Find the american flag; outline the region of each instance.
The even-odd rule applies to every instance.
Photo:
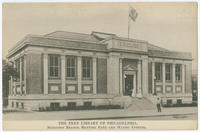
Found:
[[[134,21],[135,21],[138,15],[137,11],[132,7],[130,7],[129,13],[129,17]]]

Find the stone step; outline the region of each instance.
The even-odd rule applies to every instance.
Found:
[[[145,98],[139,98],[141,99],[137,98],[132,98],[131,103],[131,105],[126,109],[131,110],[152,110],[156,108],[154,104],[152,102]]]

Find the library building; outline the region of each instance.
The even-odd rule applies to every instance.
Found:
[[[162,99],[163,104],[187,104],[192,102],[192,88],[191,84],[192,70],[192,57],[191,53],[173,51],[157,46],[146,41],[120,37],[114,34],[99,32],[94,31],[90,34],[77,33],[64,31],[57,31],[43,35],[27,35],[12,48],[8,53],[7,58],[9,62],[16,70],[16,75],[10,77],[9,84],[9,107],[17,109],[38,110],[39,108],[52,107],[52,108],[70,106],[95,106],[118,105],[122,107],[128,102],[132,107],[148,109],[154,104],[154,100],[158,97]]]

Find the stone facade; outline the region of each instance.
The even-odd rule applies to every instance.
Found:
[[[107,105],[116,104],[116,99],[123,98],[126,96],[133,98],[145,98],[153,102],[157,96],[161,97],[164,104],[173,103],[171,104],[182,103],[192,103],[191,73],[192,69],[191,68],[192,60],[191,53],[173,52],[150,44],[146,41],[122,38],[112,34],[94,32],[89,35],[85,34],[73,33],[61,31],[57,31],[43,36],[28,35],[14,47],[9,52],[8,56],[9,61],[13,63],[13,66],[17,68],[19,72],[19,79],[10,78],[9,107],[26,109],[31,110],[37,110],[41,107],[50,107],[52,103],[59,103],[59,106],[67,106],[70,102],[74,102],[78,105],[82,105],[86,102],[90,102],[94,105]],[[119,102],[119,105],[123,105],[123,102]]]

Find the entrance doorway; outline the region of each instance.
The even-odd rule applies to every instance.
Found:
[[[137,79],[136,72],[134,71],[124,71],[124,72],[123,76],[124,74],[123,82],[123,92],[125,96],[130,96],[135,97],[136,93],[136,77]]]
[[[132,95],[132,92],[134,87],[133,83],[135,83],[133,81],[134,75],[129,75],[125,74],[125,95],[130,96]]]

